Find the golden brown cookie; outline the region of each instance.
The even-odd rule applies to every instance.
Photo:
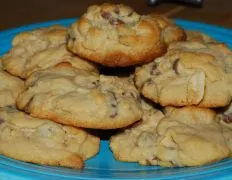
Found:
[[[169,108],[164,116],[160,111],[155,111],[152,115],[148,112],[144,112],[145,115],[140,123],[127,129],[123,132],[116,135],[111,138],[110,143],[111,150],[113,151],[114,155],[117,160],[133,162],[138,162],[143,165],[158,165],[168,167],[172,167],[179,166],[177,167],[190,166],[198,166],[218,161],[227,157],[230,155],[230,150],[224,137],[221,126],[219,123],[215,112],[209,109],[187,106],[189,107],[177,108]]]
[[[175,106],[196,105],[200,107],[220,107],[225,106],[230,103],[232,96],[232,54],[226,45],[218,43],[211,43],[205,44],[197,42],[177,42],[170,45],[167,53],[163,56],[156,59],[152,62],[136,69],[135,76],[136,85],[144,96],[163,106],[171,105]]]
[[[66,28],[59,26],[52,26],[50,27],[37,29],[30,31],[21,33],[15,36],[12,42],[12,49],[8,53],[4,55],[2,59],[3,63],[3,68],[13,75],[18,76],[22,78],[26,78],[30,76],[33,72],[55,66],[57,64],[63,62],[67,62],[71,63],[74,67],[91,71],[98,72],[97,67],[93,63],[85,61],[79,57],[75,56],[67,50],[66,46],[67,32]]]
[[[116,160],[130,162],[139,162],[139,163],[144,165],[148,163],[147,161],[153,157],[157,147],[156,146],[156,142],[157,135],[155,129],[159,122],[164,116],[162,112],[148,104],[143,101],[142,100],[143,109],[144,113],[141,121],[140,121],[136,123],[132,126],[128,128],[126,128],[118,134],[114,135],[110,138],[110,147]]]
[[[2,64],[0,59],[0,61],[0,98],[0,107],[11,106],[11,105],[15,105],[16,101],[16,100],[18,96],[24,89],[24,81],[20,79],[17,77],[15,77],[6,72],[2,69]]]
[[[17,101],[18,108],[30,113],[33,116],[41,118],[47,118],[60,123],[71,125],[79,127],[99,129],[114,129],[127,126],[141,119],[142,113],[139,94],[133,83],[129,78],[119,78],[117,77],[100,75],[95,73],[79,69],[73,67],[68,64],[62,64],[56,67],[34,73],[26,82],[27,89],[20,96]]]
[[[228,106],[221,108],[217,109],[217,113],[220,123],[222,127],[222,131],[225,139],[229,148],[230,148],[230,156],[232,156],[232,104],[231,102]]]
[[[168,44],[173,41],[185,39],[185,35],[183,30],[179,28],[173,23],[164,17],[155,14],[142,16],[135,12],[131,7],[121,4],[113,4],[105,3],[101,5],[93,5],[88,8],[87,11],[77,22],[73,23],[69,29],[69,33],[68,48],[74,53],[88,60],[112,67],[121,66],[127,66],[144,63],[151,61],[156,57],[161,56],[166,50]]]
[[[222,132],[222,129],[219,123],[215,112],[209,109],[200,108],[194,107],[186,107],[178,109],[175,108],[167,114],[165,118],[160,122],[157,128],[157,132],[159,136],[158,141],[157,156],[153,159],[157,160],[157,163],[162,166],[197,166],[215,162],[228,157],[230,153],[229,148]]]
[[[65,126],[58,124],[46,119],[42,119],[34,118],[28,115],[13,108],[5,107],[7,108],[0,108],[0,154],[22,161],[45,165],[62,166],[74,168],[82,168],[84,165],[84,160],[85,160],[97,154],[99,150],[100,139],[81,129],[76,128],[69,126]]]

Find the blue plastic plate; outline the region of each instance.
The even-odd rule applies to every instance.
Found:
[[[173,168],[164,168],[157,166],[142,166],[135,163],[129,163],[119,162],[115,160],[109,148],[107,140],[101,141],[101,146],[99,154],[86,162],[86,166],[84,170],[77,170],[59,167],[43,166],[23,162],[8,158],[0,155],[0,180],[27,180],[31,179],[36,180],[40,179],[59,180],[67,179],[68,180],[84,179],[82,180],[110,179],[118,180],[125,179],[201,179],[232,179],[232,159],[226,159],[217,163],[199,167]],[[176,20],[176,23],[186,29],[197,30],[205,33],[213,37],[219,41],[226,43],[232,49],[232,30],[210,25],[194,22],[180,20]],[[67,26],[76,20],[74,19],[64,19],[66,20],[61,20],[49,22],[34,24],[0,32],[0,56],[7,52],[11,47],[11,41],[16,34],[20,32],[30,30],[36,28],[49,26],[55,24],[59,24]]]

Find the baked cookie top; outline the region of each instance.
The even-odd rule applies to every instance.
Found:
[[[26,78],[30,76],[33,72],[55,66],[57,64],[63,62],[69,62],[75,67],[83,69],[97,72],[97,68],[93,63],[85,61],[79,57],[75,56],[67,50],[66,45],[67,33],[67,29],[61,26],[52,26],[50,27],[37,29],[30,31],[21,33],[15,36],[12,42],[12,49],[6,54],[2,58],[3,64],[3,68],[13,75],[18,76],[22,78]]]
[[[147,112],[144,112],[144,116],[142,122],[112,137],[110,141],[110,147],[114,154],[115,158],[122,161],[137,162],[144,165],[158,165],[168,167],[181,166],[198,166],[218,161],[229,156],[230,152],[229,148],[222,132],[222,128],[218,121],[218,119],[215,112],[211,110],[202,108],[187,106],[189,107],[177,108],[168,108],[164,116],[160,111],[154,111],[153,116]]]
[[[136,85],[144,96],[163,106],[171,105],[175,106],[196,105],[202,107],[219,107],[227,105],[231,101],[232,93],[231,88],[232,90],[232,54],[226,45],[218,43],[211,43],[205,44],[197,42],[177,42],[171,44],[168,49],[168,52],[163,56],[156,59],[152,62],[136,69],[135,76]]]
[[[47,165],[63,166],[75,168],[82,168],[84,165],[84,160],[85,160],[97,154],[99,150],[100,139],[81,129],[68,126],[61,125],[46,119],[40,119],[32,117],[11,107],[6,107],[4,108],[0,108],[0,154],[16,159],[24,161],[29,162]]]
[[[148,62],[161,55],[166,51],[167,44],[173,41],[185,39],[185,35],[183,30],[179,28],[173,23],[164,17],[155,14],[142,16],[135,12],[131,7],[121,4],[113,4],[105,3],[101,5],[93,5],[88,8],[87,11],[77,22],[73,23],[69,29],[69,35],[68,46],[71,51],[76,54],[91,61],[93,61],[108,66],[116,67],[117,66],[127,66],[144,63]]]
[[[211,37],[206,34],[196,31],[187,30],[185,31],[187,39],[185,40],[194,42],[207,43],[213,43],[217,41],[215,40]]]
[[[119,78],[111,76],[106,76],[71,67],[68,63],[62,64],[56,67],[34,73],[26,82],[27,89],[20,96],[17,101],[18,107],[28,112],[33,116],[43,118],[48,118],[61,123],[80,127],[100,129],[114,129],[127,126],[140,119],[142,115],[142,111],[140,105],[140,99],[139,94],[132,81],[127,78]]]
[[[159,122],[164,116],[162,112],[148,104],[144,101],[142,101],[142,105],[144,113],[142,119],[138,122],[137,122],[130,127],[123,130],[119,133],[115,135],[113,135],[110,139],[110,147],[112,151],[115,158],[120,161],[131,162],[140,162],[138,163],[145,165],[149,163],[147,161],[153,157],[157,147],[156,146],[156,142],[157,135],[155,130]]]
[[[218,161],[227,157],[230,155],[230,151],[226,141],[222,132],[222,128],[218,121],[217,115],[213,110],[202,108],[188,106],[183,108],[174,108],[167,113],[166,117],[161,120],[157,128],[157,132],[159,137],[157,140],[158,144],[157,150],[157,154],[154,158],[157,163],[162,166],[197,166],[206,164]]]
[[[18,96],[24,89],[24,81],[20,79],[17,77],[15,77],[6,72],[2,69],[2,64],[0,60],[0,82],[1,80],[0,87],[0,107],[3,107],[11,105],[15,105],[16,101],[16,100]]]

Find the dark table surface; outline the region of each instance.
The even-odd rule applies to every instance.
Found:
[[[1,12],[0,19],[0,30],[6,29],[36,22],[40,22],[60,19],[77,17],[84,13],[87,7],[92,4],[97,4],[102,3],[107,1],[97,0],[42,0],[19,0],[15,1],[5,0],[1,0],[0,11]],[[232,28],[232,0],[205,0],[202,8],[197,8],[193,6],[186,5],[178,3],[163,3],[157,6],[153,7],[149,7],[146,0],[109,0],[106,2],[118,3],[122,3],[127,4],[133,7],[136,11],[140,13],[145,14],[153,12],[157,12],[168,16],[172,18],[176,18],[194,21],[199,21],[207,23],[212,24],[223,26],[228,28]]]

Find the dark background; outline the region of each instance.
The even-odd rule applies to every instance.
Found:
[[[0,7],[0,30],[37,22],[41,22],[66,18],[70,18],[77,17],[84,13],[87,7],[92,4],[98,4],[104,2],[123,3],[127,4],[131,6],[138,12],[144,14],[148,13],[155,12],[161,13],[173,18],[177,18],[195,21],[199,21],[211,24],[221,25],[222,26],[232,28],[232,0],[205,0],[203,8],[198,8],[191,6],[182,4],[168,3],[163,3],[155,7],[148,7],[146,2],[146,0],[105,0],[63,0],[17,0],[13,1],[7,0],[1,0]]]

